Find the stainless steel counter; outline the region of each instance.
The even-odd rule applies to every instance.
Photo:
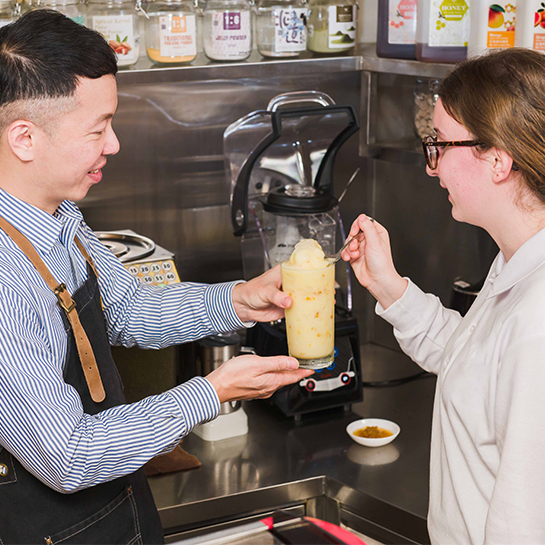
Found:
[[[334,521],[349,524],[354,517],[368,522],[358,530],[371,535],[374,527],[376,536],[386,543],[419,543],[428,541],[425,524],[428,500],[428,474],[431,416],[435,378],[426,378],[395,387],[365,389],[363,402],[353,406],[351,412],[335,411],[310,417],[297,424],[262,402],[253,401],[243,404],[249,419],[249,435],[216,442],[207,442],[192,434],[183,441],[183,447],[202,462],[200,469],[150,478],[150,484],[167,533],[178,536],[190,536],[200,527],[217,528],[231,520],[252,520],[277,508],[289,508],[327,518],[339,505],[341,514],[328,517]],[[401,353],[368,344],[362,347],[364,381],[388,380],[414,374],[420,369]],[[354,443],[345,432],[347,424],[360,417],[380,417],[393,420],[401,426],[401,434],[392,444],[379,448],[367,448]]]

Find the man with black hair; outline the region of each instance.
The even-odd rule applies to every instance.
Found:
[[[281,292],[278,267],[249,282],[235,282],[212,285],[183,283],[160,288],[140,285],[86,225],[76,204],[100,179],[108,157],[120,149],[111,124],[117,105],[116,56],[100,35],[53,11],[37,10],[0,29],[0,504],[5,508],[0,518],[0,543],[98,543],[161,543],[163,538],[160,522],[142,467],[152,457],[172,450],[197,424],[216,418],[221,402],[270,396],[277,388],[308,376],[312,371],[297,369],[297,360],[284,356],[269,358],[244,356],[232,359],[206,377],[197,377],[164,393],[127,405],[111,354],[110,344],[157,348],[280,318],[292,299]]]

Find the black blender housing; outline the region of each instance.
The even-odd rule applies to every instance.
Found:
[[[263,200],[263,206],[265,211],[282,215],[311,214],[329,211],[338,203],[332,192],[333,172],[334,162],[338,151],[350,136],[359,130],[359,123],[354,108],[350,105],[333,105],[324,107],[300,108],[284,108],[271,112],[271,122],[272,132],[264,138],[259,143],[252,151],[239,172],[233,193],[231,208],[231,218],[234,236],[242,236],[248,228],[248,189],[253,167],[264,151],[282,136],[282,120],[297,117],[308,117],[343,112],[347,114],[348,124],[336,137],[327,150],[321,162],[313,184],[315,191],[313,196],[294,196],[286,194],[285,187],[276,188],[270,191]]]

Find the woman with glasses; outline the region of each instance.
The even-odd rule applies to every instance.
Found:
[[[442,82],[434,114],[435,135],[423,139],[428,175],[436,177],[448,194],[454,219],[484,228],[501,249],[476,300],[465,317],[442,306],[438,297],[427,294],[397,272],[393,264],[388,234],[384,227],[362,214],[352,225],[351,236],[361,230],[360,242],[353,241],[342,257],[350,261],[358,279],[378,301],[377,313],[392,324],[401,349],[426,370],[438,375],[433,417],[430,472],[430,501],[428,523],[432,544],[507,543],[530,545],[545,544],[545,56],[533,51],[514,48],[464,61]]]

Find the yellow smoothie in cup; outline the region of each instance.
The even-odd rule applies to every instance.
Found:
[[[318,242],[312,239],[304,239],[297,243],[289,260],[281,263],[282,283],[282,290],[293,298],[293,305],[285,313],[289,354],[299,360],[300,367],[304,368],[319,369],[327,367],[334,361],[334,297],[335,267],[327,262],[323,251]]]

